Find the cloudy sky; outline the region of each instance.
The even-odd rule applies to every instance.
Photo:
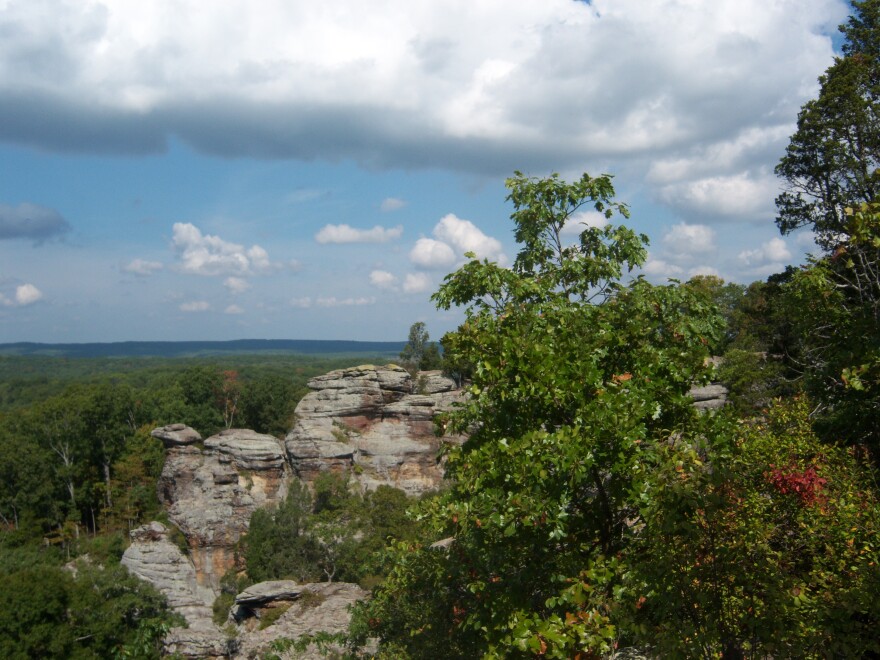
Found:
[[[630,225],[652,238],[645,274],[657,282],[709,272],[744,284],[800,262],[812,245],[809,234],[780,237],[772,220],[779,183],[773,174],[803,103],[817,93],[817,77],[831,64],[848,7],[842,0],[397,0],[308,2],[304,0],[0,0],[0,341],[58,342],[260,338],[402,340],[413,321],[424,320],[435,339],[459,323],[459,314],[435,312],[428,297],[469,250],[507,264],[516,253],[503,180],[516,169],[533,176],[613,173],[619,198],[633,210]]]

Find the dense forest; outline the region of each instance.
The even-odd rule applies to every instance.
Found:
[[[240,553],[246,570],[230,579],[354,580],[373,589],[373,598],[357,605],[347,643],[352,653],[387,658],[605,657],[627,647],[651,657],[753,658],[872,657],[880,656],[880,507],[877,472],[880,461],[880,120],[880,0],[864,0],[843,27],[843,53],[820,80],[820,96],[806,104],[777,171],[785,189],[777,200],[779,231],[812,230],[818,250],[808,263],[746,286],[707,276],[657,285],[631,273],[646,262],[648,238],[625,227],[629,209],[615,200],[611,176],[583,176],[574,182],[516,174],[507,181],[518,254],[511,268],[473,258],[447,278],[432,298],[440,308],[464,307],[465,323],[442,339],[442,355],[418,323],[401,357],[412,367],[439,365],[466,385],[468,400],[438,421],[438,428],[470,435],[468,441],[445,452],[449,488],[414,502],[390,488],[354,493],[343,476],[323,478],[312,492],[294,486],[284,505],[254,514]],[[308,377],[345,364],[348,358],[237,356],[182,360],[11,356],[0,358],[0,651],[4,657],[154,657],[162,636],[176,621],[160,597],[117,565],[131,527],[165,517],[155,494],[164,449],[148,435],[153,426],[184,421],[206,435],[235,425],[283,437]],[[721,381],[730,389],[730,406],[701,414],[687,395],[693,384]],[[561,230],[577,212],[589,207],[615,222],[585,229],[572,244]],[[241,583],[233,583],[217,601],[221,615]]]

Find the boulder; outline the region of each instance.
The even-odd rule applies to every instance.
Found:
[[[313,635],[319,632],[335,634],[347,631],[351,616],[350,607],[355,603],[368,597],[369,593],[355,584],[345,583],[311,583],[298,586],[299,594],[289,605],[286,600],[282,605],[289,608],[273,623],[261,631],[247,621],[238,626],[239,631],[237,657],[250,658],[262,658],[268,652],[273,641],[279,638],[296,639],[304,635]],[[313,646],[303,652],[293,652],[280,656],[300,659],[323,658],[329,657],[321,653]],[[268,601],[263,607],[274,604]]]
[[[183,424],[177,423],[154,429],[151,433],[152,436],[162,441],[166,447],[173,447],[193,444],[202,441],[201,435],[194,429]]]
[[[700,410],[713,410],[723,408],[727,403],[728,389],[719,383],[712,383],[706,386],[692,387],[689,392],[690,397],[694,400],[694,407]]]
[[[235,597],[235,605],[243,608],[256,609],[277,601],[295,601],[301,594],[304,588],[293,580],[273,580],[259,583],[252,585],[241,592]]]

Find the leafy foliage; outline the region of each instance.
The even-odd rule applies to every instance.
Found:
[[[537,181],[518,174],[508,182],[517,238],[523,246],[511,270],[474,259],[448,278],[434,298],[440,307],[466,305],[466,320],[457,332],[444,337],[444,347],[454,356],[474,364],[469,401],[444,421],[451,429],[472,432],[466,445],[448,452],[448,471],[455,481],[449,493],[426,504],[420,512],[436,538],[453,537],[449,552],[416,544],[397,544],[392,575],[359,614],[359,632],[379,635],[389,656],[495,657],[540,654],[553,658],[608,651],[618,634],[606,605],[616,586],[618,557],[630,544],[643,467],[659,443],[696,416],[685,395],[692,382],[705,373],[706,346],[719,335],[720,321],[706,297],[679,285],[655,287],[639,278],[626,287],[619,282],[622,273],[645,260],[644,239],[623,226],[586,227],[573,246],[562,242],[562,227],[584,204],[609,215],[626,208],[613,202],[610,177],[584,177],[570,185],[554,177]]]
[[[874,201],[880,191],[877,168],[880,163],[880,115],[880,56],[880,4],[875,0],[852,1],[853,14],[841,29],[845,37],[843,58],[838,58],[820,79],[820,92],[818,98],[807,102],[800,112],[797,130],[775,172],[786,181],[788,189],[777,198],[777,225],[784,234],[804,225],[813,228],[820,244],[827,249],[833,249],[842,233],[847,231],[846,208]]]

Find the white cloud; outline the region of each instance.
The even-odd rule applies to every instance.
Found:
[[[455,264],[456,260],[456,254],[450,246],[443,242],[428,238],[419,238],[409,253],[409,259],[417,266],[430,269],[437,269],[448,268]]]
[[[800,248],[806,250],[816,249],[816,236],[814,232],[809,230],[800,230],[794,236],[795,244]]]
[[[187,312],[202,312],[210,310],[210,304],[205,301],[192,301],[190,302],[181,303],[179,306],[180,311]]]
[[[237,305],[232,304],[227,306],[224,312],[225,314],[234,315],[244,314],[244,309]]]
[[[372,270],[369,277],[371,285],[384,289],[393,290],[396,286],[397,278],[389,272],[381,270]]]
[[[422,293],[431,289],[432,285],[432,282],[429,276],[425,273],[410,273],[406,275],[403,286],[404,293]]]
[[[685,272],[682,268],[665,260],[657,258],[649,257],[642,269],[645,275],[660,279],[678,278]]]
[[[388,197],[383,200],[380,206],[381,211],[386,212],[390,212],[398,210],[406,206],[407,202],[401,199],[393,197]]]
[[[793,122],[800,104],[814,91],[816,77],[832,60],[831,34],[849,10],[844,0],[715,0],[708,2],[625,0],[510,2],[496,0],[428,4],[389,0],[378,5],[347,0],[331,3],[261,2],[258,11],[246,0],[228,0],[206,12],[198,0],[154,0],[147,2],[32,3],[23,0],[4,4],[7,29],[0,51],[0,94],[10,109],[0,131],[20,144],[48,149],[135,153],[160,151],[172,135],[204,152],[228,156],[351,159],[373,166],[453,167],[507,175],[512,162],[532,171],[572,166],[588,154],[598,159],[619,155],[675,160],[690,158],[698,145],[724,169],[744,164],[737,151],[760,149],[754,144]]]
[[[792,257],[792,255],[783,239],[777,237],[769,240],[756,249],[742,251],[737,258],[747,266],[780,265],[784,268],[784,263]]]
[[[352,298],[352,297],[341,299],[334,297],[318,297],[316,301],[317,306],[322,307],[340,307],[373,305],[377,300],[373,297],[366,297]]]
[[[15,288],[14,298],[10,300],[8,297],[0,293],[0,304],[7,306],[26,306],[35,303],[43,298],[43,294],[35,285],[26,282],[25,284],[19,285]]]
[[[256,244],[246,249],[241,245],[225,241],[218,236],[203,234],[197,227],[190,223],[174,223],[173,228],[172,247],[180,259],[179,269],[186,273],[212,276],[225,275],[248,275],[269,270],[273,267],[265,250]]]
[[[754,173],[742,172],[731,175],[724,175],[693,180],[662,187],[659,191],[659,198],[664,202],[691,216],[709,219],[727,218],[746,219],[772,218],[774,214],[773,201],[780,188],[778,180],[769,172]]]
[[[312,300],[309,296],[304,297],[294,298],[290,300],[290,305],[295,308],[304,309],[309,309],[312,305]]]
[[[671,227],[662,240],[666,252],[678,259],[702,259],[716,250],[714,230],[706,225],[696,224],[679,223]]]
[[[332,243],[336,244],[357,243],[384,243],[398,238],[404,233],[401,225],[391,228],[386,228],[378,225],[370,229],[357,229],[345,224],[336,225],[328,224],[321,229],[315,236],[317,242],[323,244]]]
[[[148,276],[163,268],[163,264],[155,261],[149,261],[138,258],[136,258],[124,266],[124,271],[141,276]]]
[[[579,235],[588,227],[599,228],[605,227],[610,221],[606,218],[604,214],[594,211],[581,211],[576,213],[569,217],[563,228],[561,233],[568,236]]]
[[[715,276],[724,279],[716,268],[706,265],[700,265],[688,270],[688,277],[691,278],[698,276]]]
[[[287,264],[287,268],[292,272],[297,273],[295,272],[300,272],[303,268],[302,264],[299,260],[295,259],[291,259]]]
[[[433,231],[433,235],[438,239],[452,246],[456,252],[456,257],[461,258],[467,252],[474,252],[479,259],[488,259],[502,264],[506,262],[506,256],[503,252],[501,244],[497,239],[490,237],[485,234],[470,221],[458,218],[455,214],[447,214],[438,222]]]
[[[486,235],[470,221],[458,218],[455,214],[447,214],[435,226],[432,232],[435,238],[420,238],[414,245],[409,254],[410,261],[418,267],[428,269],[445,269],[463,261],[465,252],[474,252],[478,258],[496,261],[504,266],[508,260],[502,249],[501,243],[496,239]]]
[[[228,289],[230,293],[239,294],[244,292],[251,288],[251,284],[245,279],[238,277],[230,276],[224,280],[224,286]]]
[[[25,283],[16,287],[15,298],[15,302],[20,306],[28,305],[36,302],[43,298],[42,292],[35,286],[29,283]]]

